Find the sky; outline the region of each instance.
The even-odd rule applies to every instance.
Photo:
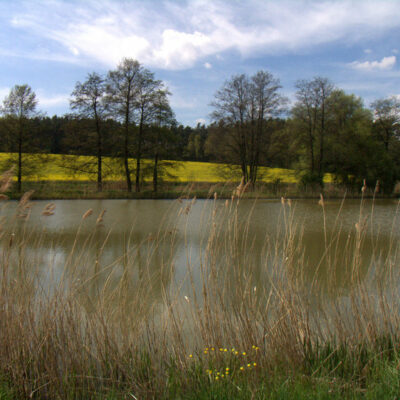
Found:
[[[179,123],[194,126],[198,123],[209,123],[214,93],[233,75],[245,73],[251,75],[260,70],[266,70],[279,79],[282,86],[281,92],[294,104],[297,80],[320,76],[329,78],[337,87],[361,97],[367,107],[376,99],[400,94],[400,0],[315,0],[51,0],[0,0],[0,102],[15,84],[30,84],[39,101],[38,109],[49,116],[68,114],[70,95],[78,81],[83,82],[89,73],[94,72],[106,75],[109,70],[115,69],[124,57],[136,59],[164,82],[172,94],[170,102]]]

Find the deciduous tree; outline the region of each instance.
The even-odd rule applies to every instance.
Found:
[[[102,192],[103,170],[102,166],[103,148],[103,122],[106,117],[106,113],[105,92],[106,88],[105,81],[98,73],[90,73],[84,83],[77,82],[70,101],[71,108],[76,114],[78,118],[87,120],[90,122],[91,128],[95,133],[96,138],[95,143],[97,158],[97,190]]]
[[[21,191],[22,185],[23,153],[25,149],[28,149],[28,138],[30,131],[30,121],[33,116],[37,115],[37,106],[38,102],[35,94],[29,85],[25,84],[23,85],[15,85],[11,90],[4,100],[1,108],[1,112],[7,120],[10,133],[16,140],[18,157],[17,164],[17,185],[18,191]]]
[[[255,183],[257,176],[257,169],[260,163],[261,154],[267,154],[271,141],[271,122],[282,110],[287,100],[279,93],[280,85],[279,80],[274,78],[268,71],[260,71],[250,78],[244,74],[234,76],[224,83],[223,87],[215,93],[215,99],[212,105],[214,109],[212,116],[214,122],[213,127],[210,131],[211,135],[219,135],[223,150],[219,145],[219,151],[226,156],[230,157],[230,162],[239,164],[245,182],[249,181]],[[210,142],[217,143],[211,136],[207,146],[210,150]]]

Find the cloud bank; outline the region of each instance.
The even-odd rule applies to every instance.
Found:
[[[190,68],[198,61],[211,56],[215,56],[226,51],[235,51],[244,57],[249,57],[255,52],[266,54],[281,54],[303,51],[312,46],[339,41],[356,41],[372,35],[376,36],[400,25],[400,7],[393,1],[315,1],[284,0],[279,2],[260,0],[249,0],[245,2],[234,2],[227,0],[187,0],[182,2],[146,0],[119,1],[103,0],[94,1],[38,0],[34,2],[21,0],[19,5],[9,19],[12,28],[30,35],[34,35],[60,47],[58,51],[72,61],[99,62],[108,67],[114,66],[124,57],[132,57],[151,67],[175,70]],[[44,57],[50,52],[36,48],[31,57]]]

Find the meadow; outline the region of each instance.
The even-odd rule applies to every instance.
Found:
[[[98,256],[93,264],[89,262],[85,249],[95,244],[96,228],[84,240],[80,234],[90,218],[97,218],[96,227],[101,224],[103,215],[92,215],[91,209],[83,214],[61,272],[43,266],[25,247],[29,236],[29,211],[32,205],[28,194],[21,199],[13,217],[2,221],[0,244],[2,250],[0,282],[0,355],[1,399],[267,399],[394,399],[400,395],[400,343],[398,241],[390,240],[391,253],[374,253],[365,272],[360,251],[366,244],[366,231],[373,228],[374,205],[367,207],[361,198],[358,220],[343,247],[337,233],[325,232],[324,262],[328,264],[328,281],[336,279],[338,274],[347,282],[346,291],[322,284],[316,264],[315,275],[311,280],[304,277],[304,254],[301,241],[294,241],[293,202],[283,198],[279,220],[280,235],[274,240],[266,238],[261,264],[267,280],[264,284],[254,284],[252,251],[254,238],[249,228],[249,219],[239,219],[241,196],[239,192],[237,198],[220,202],[216,197],[208,200],[213,208],[210,218],[197,223],[207,225],[208,229],[199,240],[205,245],[199,261],[195,261],[187,248],[185,281],[191,283],[190,290],[170,290],[163,282],[175,270],[175,252],[176,230],[169,226],[134,246],[127,246],[125,252],[106,264],[100,262],[103,246],[96,247]],[[176,217],[189,221],[195,199],[177,201],[178,211]],[[160,269],[154,270],[154,257],[162,245],[170,249],[169,256],[163,258]],[[162,292],[161,306],[149,307],[154,285]],[[139,275],[133,269],[135,258],[146,256]],[[53,218],[54,207],[50,204],[43,207],[43,218]],[[93,295],[92,286],[99,276],[104,276]],[[322,196],[318,205],[324,218],[325,202]],[[398,225],[399,214],[393,215],[393,226]],[[38,235],[35,239],[39,248],[44,238]],[[0,187],[6,188],[11,182],[7,177]],[[376,267],[373,257],[379,257],[381,268]],[[122,274],[115,266],[124,265]],[[201,279],[194,283],[195,275]]]

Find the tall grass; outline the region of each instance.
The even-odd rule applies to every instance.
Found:
[[[30,201],[27,195],[20,201],[15,219],[4,221],[1,234],[0,313],[0,375],[9,397],[46,399],[105,398],[261,398],[296,398],[295,393],[323,390],[341,398],[347,393],[364,392],[370,383],[391,377],[391,385],[400,389],[397,371],[399,365],[399,284],[398,245],[394,240],[389,244],[390,250],[380,254],[374,243],[367,243],[365,232],[373,227],[366,218],[373,219],[373,209],[367,209],[362,199],[357,224],[344,243],[340,235],[324,229],[325,246],[321,265],[315,265],[313,279],[305,276],[305,258],[301,238],[301,226],[296,226],[294,215],[295,204],[283,198],[277,238],[265,237],[265,245],[255,268],[253,254],[255,239],[251,229],[251,214],[243,218],[238,197],[222,202],[214,195],[212,213],[201,218],[199,254],[195,255],[188,243],[186,250],[185,276],[176,281],[176,230],[165,221],[164,228],[135,246],[127,237],[124,252],[111,263],[103,264],[101,256],[107,241],[98,247],[95,228],[92,234],[84,237],[80,232],[90,213],[85,213],[61,272],[26,250],[29,234]],[[186,229],[190,229],[193,199],[181,203],[177,218],[186,220]],[[348,285],[345,293],[326,283],[345,278]],[[363,259],[361,248],[372,245],[371,260]],[[97,245],[97,259],[92,260],[85,249]],[[55,210],[51,204],[42,211],[49,219]],[[326,224],[324,201],[321,197],[320,207]],[[134,262],[139,256],[142,260],[139,272]],[[37,237],[35,245],[39,248],[44,237]],[[326,275],[321,279],[322,263]],[[162,300],[153,302],[156,293]],[[103,214],[96,218],[101,225]],[[340,231],[340,215],[336,222]],[[398,223],[397,213],[393,223]]]

